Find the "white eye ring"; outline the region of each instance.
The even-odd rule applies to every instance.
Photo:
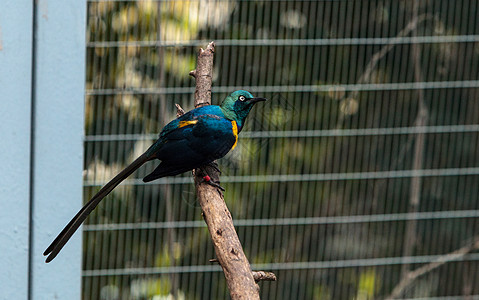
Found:
[[[240,101],[245,101],[246,100],[245,96],[241,95],[239,98]]]

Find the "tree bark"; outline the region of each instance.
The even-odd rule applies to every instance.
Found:
[[[236,233],[231,215],[225,203],[221,190],[203,182],[203,171],[206,171],[213,181],[219,182],[219,171],[212,167],[202,167],[204,168],[194,170],[193,174],[199,203],[202,209],[202,213],[213,242],[218,261],[222,267],[232,299],[260,299],[259,294],[259,288],[255,281],[248,260],[245,255],[238,237]],[[200,49],[198,56],[196,70],[189,72],[196,79],[195,102],[195,107],[199,107],[211,104],[211,94],[212,78],[213,60],[215,45],[212,41],[205,50]]]

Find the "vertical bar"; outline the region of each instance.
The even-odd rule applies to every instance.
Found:
[[[82,256],[81,233],[76,233],[57,258],[49,264],[45,264],[42,253],[49,244],[81,206],[82,199],[83,136],[85,63],[86,1],[65,0],[37,0],[35,4],[35,24],[33,90],[33,140],[32,213],[30,265],[30,299],[81,299],[81,260]]]
[[[1,122],[0,139],[0,250],[2,257],[0,264],[0,280],[3,284],[0,293],[0,299],[28,299],[28,291],[29,235],[30,183],[30,157],[31,97],[32,49],[32,24],[33,2],[29,0],[7,0],[2,2],[2,7],[0,11],[0,65],[2,70],[0,74],[0,118]]]

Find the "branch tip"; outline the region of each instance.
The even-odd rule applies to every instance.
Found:
[[[208,45],[206,51],[211,51],[213,54],[215,51],[215,46],[216,46],[214,41],[211,41]]]
[[[185,111],[184,110],[179,104],[175,103],[175,105],[177,109],[177,114],[176,112],[177,117],[179,117],[183,115],[184,113],[185,115]]]
[[[276,281],[277,279],[276,275],[275,274],[271,272],[259,271],[253,271],[253,277],[255,281],[255,282],[264,281]]]

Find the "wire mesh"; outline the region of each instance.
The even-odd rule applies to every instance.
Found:
[[[262,299],[380,299],[388,297],[415,299],[479,299],[479,287],[475,284],[479,260],[475,245],[421,275],[395,295],[394,291],[404,280],[444,259],[477,239],[479,211],[479,25],[477,1],[421,1],[355,0],[284,1],[276,0],[240,1],[97,0],[88,2],[84,199],[88,200],[96,190],[140,154],[154,141],[162,127],[176,116],[175,102],[187,109],[192,109],[194,80],[187,75],[195,66],[197,48],[216,40],[212,103],[216,104],[237,88],[271,100],[253,108],[236,149],[220,161],[225,196],[246,254],[254,269],[275,271],[279,281],[260,283]],[[155,167],[151,162],[119,186],[92,214],[84,227],[83,299],[224,299],[229,297],[221,268],[208,262],[215,255],[197,203],[190,173],[145,184],[140,180]]]

